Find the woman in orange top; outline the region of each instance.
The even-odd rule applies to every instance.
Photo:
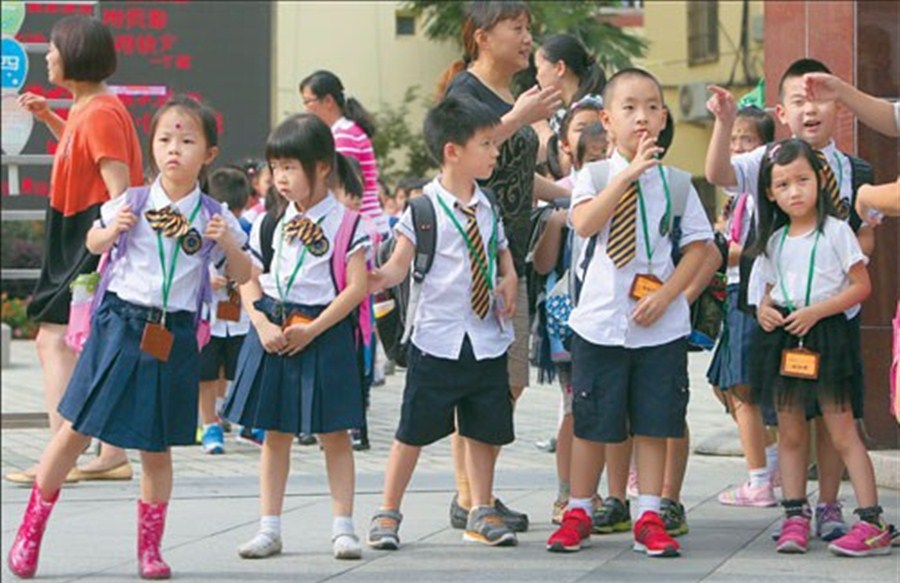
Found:
[[[51,173],[50,202],[46,217],[44,257],[39,280],[28,308],[28,316],[40,323],[36,343],[44,377],[44,395],[52,432],[57,432],[62,421],[56,409],[73,371],[77,355],[65,342],[71,296],[69,285],[79,275],[97,270],[98,259],[86,250],[86,235],[104,202],[143,182],[140,144],[131,116],[117,97],[109,93],[105,80],[115,72],[117,62],[112,34],[99,20],[79,15],[61,19],[52,29],[50,46],[46,58],[49,82],[72,92],[73,103],[66,121],[51,110],[45,98],[29,93],[21,95],[18,102],[47,126],[59,141]],[[71,475],[71,479],[131,479],[132,471],[124,450],[104,445],[100,457]],[[37,466],[7,475],[8,480],[23,483],[33,482]]]

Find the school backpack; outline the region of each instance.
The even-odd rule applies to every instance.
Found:
[[[725,292],[724,279],[717,273],[691,307],[691,335],[688,342],[690,350],[711,350],[722,324],[725,308]],[[664,165],[663,169],[671,186],[672,215],[670,219],[669,237],[671,242],[671,255],[673,263],[677,265],[681,258],[680,241],[682,235],[681,222],[691,190],[691,173]],[[599,233],[587,239],[585,244],[584,257],[577,267],[572,280],[572,290],[573,306],[577,306],[587,269],[594,254]],[[605,188],[609,180],[609,160],[603,160],[587,164],[583,170],[591,173],[593,183],[599,193]]]
[[[66,343],[77,352],[81,351],[89,336],[91,320],[98,309],[110,283],[115,264],[124,256],[127,251],[130,231],[120,232],[114,245],[107,253],[98,268],[99,279],[87,309],[87,304],[77,305],[72,301],[70,320],[66,335]],[[200,288],[197,298],[197,306],[195,312],[195,320],[198,349],[202,349],[210,338],[210,327],[208,319],[203,316],[203,308],[212,302],[212,293],[209,272],[210,253],[215,245],[214,241],[204,238],[199,252],[203,260]],[[150,186],[131,187],[121,195],[126,197],[126,203],[130,205],[134,214],[140,216],[149,200]],[[222,206],[218,201],[201,192],[201,204],[208,221],[213,215],[222,213]]]

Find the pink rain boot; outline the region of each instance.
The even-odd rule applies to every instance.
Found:
[[[168,503],[148,503],[138,500],[138,550],[139,576],[144,579],[167,579],[171,577],[171,571],[169,567],[163,560],[160,553],[160,546],[165,524],[165,520]]]
[[[8,556],[8,566],[11,572],[21,578],[32,578],[36,572],[39,556],[42,537],[51,512],[59,496],[59,489],[50,500],[45,501],[42,497],[36,481],[32,487],[30,498],[22,522]]]

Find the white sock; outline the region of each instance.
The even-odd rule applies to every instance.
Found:
[[[766,462],[766,468],[771,477],[772,473],[778,469],[778,451],[777,444],[773,444],[765,448]]]
[[[759,468],[761,469],[749,470],[749,479],[751,487],[756,488],[768,484],[770,481],[768,468]]]
[[[651,511],[659,514],[661,505],[661,497],[659,496],[641,494],[638,496],[637,515],[639,520],[645,512]]]
[[[333,529],[332,527],[333,536],[337,536],[341,534],[354,534],[355,530],[352,517],[348,516],[335,516],[333,520]]]
[[[578,498],[570,497],[568,504],[568,510],[573,510],[579,508],[583,510],[589,517],[592,515],[592,502],[591,498]]]
[[[204,424],[203,427],[203,431],[205,431],[209,429],[210,427],[218,425],[218,423],[210,423],[208,424]]]
[[[277,515],[260,516],[260,532],[266,534],[273,539],[281,537],[281,517]]]

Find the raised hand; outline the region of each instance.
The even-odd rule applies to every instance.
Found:
[[[517,98],[512,111],[524,125],[529,125],[538,121],[550,118],[563,104],[561,93],[558,89],[551,87],[541,89],[536,85],[521,94]]]
[[[806,93],[806,98],[810,101],[832,101],[838,99],[839,95],[839,91],[842,81],[834,75],[823,73],[808,73],[803,76],[804,89]]]
[[[732,123],[736,117],[737,111],[737,107],[736,102],[733,96],[727,89],[714,85],[707,86],[707,88],[711,95],[707,102],[707,109],[719,120],[723,122]]]
[[[27,92],[20,95],[17,100],[18,105],[22,108],[31,113],[41,122],[45,122],[51,113],[50,107],[46,98],[30,92]]]

